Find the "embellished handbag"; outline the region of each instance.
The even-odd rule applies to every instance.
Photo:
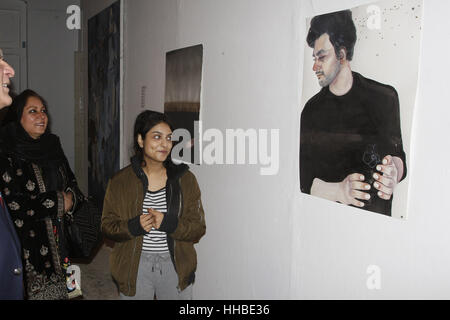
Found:
[[[65,225],[68,254],[71,259],[82,258],[88,258],[92,255],[102,239],[100,227],[101,227],[101,213],[94,201],[89,198],[85,198],[83,202],[78,205],[76,210],[71,214],[66,214]]]

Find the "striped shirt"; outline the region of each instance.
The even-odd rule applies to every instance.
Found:
[[[169,252],[167,241],[167,236],[165,232],[162,232],[152,228],[150,232],[144,235],[143,244],[143,251],[151,252],[164,253]],[[143,214],[148,214],[148,208],[151,208],[164,214],[167,212],[166,191],[165,187],[161,190],[153,192],[147,190],[144,200],[143,205]]]

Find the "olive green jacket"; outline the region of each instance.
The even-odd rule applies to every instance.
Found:
[[[142,213],[144,196],[148,185],[147,178],[136,159],[132,159],[132,164],[118,172],[111,178],[108,184],[104,201],[101,227],[104,236],[116,242],[110,257],[110,264],[111,274],[119,286],[119,290],[125,295],[133,297],[136,293],[136,282],[145,231],[140,225],[139,218]],[[184,164],[167,168],[168,177],[166,187],[167,211],[158,230],[166,232],[168,245],[172,260],[179,279],[178,288],[182,290],[195,281],[195,274],[197,263],[197,258],[194,246],[205,233],[206,227],[199,186],[194,176]]]

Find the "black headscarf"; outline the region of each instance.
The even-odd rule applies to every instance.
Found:
[[[67,161],[64,154],[59,138],[55,135],[51,133],[48,127],[44,134],[37,139],[34,139],[25,131],[20,122],[25,104],[16,102],[13,105],[14,110],[17,115],[15,119],[4,126],[0,131],[1,139],[0,138],[2,151],[7,153],[18,159],[39,165],[43,171],[44,182],[49,190],[59,190],[62,181],[58,181],[58,167]],[[34,97],[32,90],[26,90],[15,98],[22,99],[26,93],[26,101],[30,95],[30,91]],[[36,94],[43,102],[44,100]]]
[[[59,138],[56,135],[46,132],[40,137],[36,139],[31,138],[29,134],[25,131],[20,123],[15,122],[11,122],[2,129],[3,146],[5,151],[13,154],[20,159],[26,160],[42,166],[49,162],[58,162],[65,157],[61,146]]]

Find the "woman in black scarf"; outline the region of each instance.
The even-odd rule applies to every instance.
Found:
[[[15,111],[16,119],[3,127],[1,132],[0,177],[0,190],[4,196],[21,242],[26,298],[33,300],[68,299],[68,289],[66,283],[66,270],[70,263],[63,235],[64,215],[73,213],[84,198],[79,188],[62,149],[59,138],[49,131],[47,108],[45,100],[32,90],[26,90],[14,99],[13,106],[11,112]]]

